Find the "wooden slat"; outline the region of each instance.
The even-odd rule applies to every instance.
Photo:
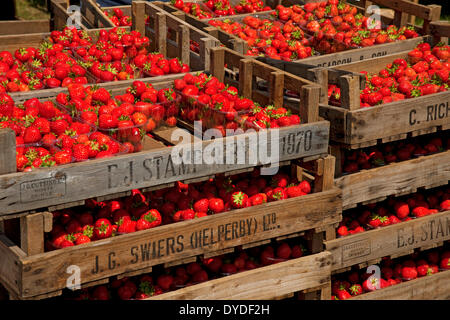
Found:
[[[339,192],[336,188],[331,190],[276,202],[272,202],[256,207],[240,209],[225,213],[163,226],[152,229],[94,242],[84,245],[62,249],[32,256],[21,259],[22,269],[22,291],[25,298],[61,289],[66,286],[66,268],[73,264],[80,266],[82,283],[94,281],[120,274],[199,255],[258,241],[271,239],[280,236],[327,225],[335,224],[341,220]]]
[[[3,285],[7,288],[9,292],[14,293],[20,295],[19,289],[22,283],[21,281],[20,270],[21,267],[20,262],[20,258],[27,256],[24,252],[7,238],[7,237],[2,234],[0,234],[0,279]]]
[[[112,21],[103,11],[96,3],[95,0],[81,0],[81,11],[82,15],[86,18],[89,23],[95,27],[100,28],[116,27]]]
[[[37,33],[45,33],[50,32],[50,22],[47,18],[43,20],[20,20],[0,21],[0,35],[24,34]]]
[[[224,81],[225,71],[225,51],[220,49],[221,48],[215,48],[211,49],[211,73],[215,75],[218,79],[218,80],[222,82]]]
[[[410,193],[419,188],[429,186],[446,185],[450,179],[450,151],[445,152],[392,164],[368,170],[365,170],[336,179],[336,186],[342,189],[343,196],[343,205],[344,209],[355,204],[363,202],[372,202],[376,199],[388,196]]]
[[[28,256],[35,255],[39,254],[44,252],[44,217],[42,213],[37,213],[21,217],[20,220],[21,242],[21,248]]]
[[[292,260],[228,276],[152,297],[147,300],[186,300],[223,300],[225,299],[242,300],[259,299],[257,300],[272,299],[290,293],[317,286],[324,282],[329,281],[330,273],[329,265],[331,260],[328,252],[321,253]]]
[[[132,23],[132,29],[135,30],[139,31],[141,34],[145,34],[146,24],[145,17],[146,16],[141,13],[146,11],[145,10],[145,2],[141,1],[134,1],[133,5],[131,7],[127,6],[128,10],[131,11]],[[165,37],[166,32],[163,32],[165,33],[160,35]],[[128,14],[126,13],[124,12],[124,14]]]
[[[351,132],[347,132],[351,140],[350,144],[360,143],[383,138],[387,136],[392,136],[443,125],[448,123],[450,116],[450,91],[394,102],[389,104],[366,108],[350,112],[349,115],[351,123]]]
[[[357,49],[340,52],[337,53],[314,57],[310,57],[302,60],[302,63],[306,63],[311,65],[323,67],[334,67],[358,61],[381,57],[402,51],[411,50],[415,48],[419,43],[430,37],[419,37],[398,42],[378,45]]]
[[[325,190],[331,190],[334,186],[334,179],[331,177],[334,177],[335,163],[336,159],[333,155],[329,155],[322,159],[317,160],[320,166],[320,174],[318,174],[314,182],[315,191],[318,192]]]
[[[333,263],[332,270],[338,270],[350,266],[386,256],[395,255],[400,256],[408,254],[411,250],[440,241],[445,241],[450,239],[450,211],[445,211],[439,213],[401,223],[364,232],[330,241],[325,242],[326,250],[331,252],[333,256]]]
[[[342,107],[351,110],[356,110],[360,109],[360,88],[359,86],[360,82],[359,77],[355,76],[345,75],[339,78],[339,86],[341,89],[341,101]]]
[[[405,0],[394,0],[396,1],[388,0],[371,0],[371,2],[393,9],[397,11],[403,12],[419,17],[423,19],[432,20],[436,14],[433,9],[428,6],[423,5],[412,2]]]
[[[318,121],[319,115],[319,108],[320,92],[321,88],[317,85],[306,85],[301,88],[300,93],[300,117],[302,122],[309,122],[307,123]]]
[[[434,274],[408,281],[382,289],[350,298],[352,300],[450,300],[450,290],[447,289],[450,287],[450,270],[442,271]]]
[[[15,132],[10,129],[0,129],[0,175],[10,173],[16,172],[16,145]]]
[[[250,59],[244,59],[240,61],[239,70],[240,70],[239,85],[239,91],[242,95],[242,96],[246,98],[250,98],[252,97],[253,89],[252,91],[253,83],[253,61]]]

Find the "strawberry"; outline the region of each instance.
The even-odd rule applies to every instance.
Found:
[[[401,275],[404,280],[411,280],[417,278],[418,274],[417,270],[415,266],[414,267],[404,266],[401,271]]]
[[[82,235],[79,236],[75,241],[75,245],[79,245],[81,244],[88,243],[92,240],[87,236],[82,234]]]
[[[73,157],[74,157],[76,161],[81,161],[88,160],[89,158],[89,148],[87,145],[81,144],[77,144],[73,146]]]
[[[96,221],[94,225],[94,233],[96,238],[98,239],[102,239],[106,238],[111,237],[112,233],[112,226],[109,220],[104,218]]]
[[[343,300],[351,298],[352,296],[348,291],[343,288],[340,288],[337,293],[337,296],[339,300]]]
[[[134,283],[130,281],[127,281],[123,286],[119,288],[117,292],[120,299],[123,300],[128,300],[132,298],[135,294],[137,290],[136,284],[135,286]]]
[[[342,237],[343,236],[345,236],[349,234],[348,228],[345,226],[340,226],[337,230],[337,234]]]
[[[161,219],[161,215],[158,210],[154,209],[151,209],[140,217],[150,223],[147,225],[145,225],[146,229],[153,228],[160,225],[162,221]]]
[[[25,144],[39,142],[41,139],[41,133],[38,127],[32,126],[25,128],[25,132],[23,137],[24,141]]]
[[[292,198],[300,196],[307,194],[303,192],[299,184],[298,186],[291,186],[286,188],[286,193],[288,197],[288,198]]]
[[[124,234],[127,233],[132,233],[136,231],[137,229],[137,224],[134,220],[133,222],[129,216],[124,216],[118,220],[117,223],[118,227],[117,232]]]
[[[209,206],[209,200],[204,198],[203,198],[194,203],[193,208],[196,212],[203,212],[207,213]]]
[[[440,267],[445,270],[449,270],[450,268],[450,257],[449,256],[442,258],[442,260],[440,262]]]
[[[240,192],[236,192],[232,193],[231,197],[232,201],[232,206],[235,208],[243,208],[247,206],[248,195],[243,192],[239,191]]]
[[[353,284],[349,289],[349,291],[351,295],[351,296],[355,296],[359,295],[363,293],[363,289],[361,285],[357,284]]]
[[[250,198],[251,206],[259,205],[267,202],[267,195],[263,193],[257,193]]]
[[[287,259],[289,259],[292,253],[292,249],[290,247],[287,243],[283,243],[279,245],[277,249],[276,254],[278,258]]]
[[[174,280],[173,276],[166,274],[164,275],[162,275],[157,278],[156,282],[161,289],[167,291],[171,288],[172,285]]]
[[[96,287],[95,288],[92,293],[91,298],[92,296],[92,300],[108,300],[110,299],[110,295],[109,291],[107,287],[103,285]]]
[[[399,219],[403,219],[405,218],[409,215],[410,211],[408,204],[403,202],[397,202],[394,207],[396,214]]]
[[[365,292],[375,291],[376,290],[380,288],[380,281],[376,278],[372,276],[368,278],[363,282],[363,286],[362,286]]]
[[[219,213],[224,211],[224,203],[222,199],[218,198],[213,198],[209,199],[209,210],[210,210],[215,214]]]

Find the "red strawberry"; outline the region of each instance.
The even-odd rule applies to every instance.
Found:
[[[371,276],[363,282],[363,290],[367,292],[374,291],[380,288],[380,281],[375,277]]]
[[[98,239],[102,239],[106,238],[111,237],[112,233],[112,226],[109,220],[107,219],[102,218],[102,219],[97,220],[94,225],[94,233],[96,238]]]
[[[212,198],[210,199],[209,200],[209,208],[214,214],[219,213],[224,211],[224,203],[222,199],[218,198]]]
[[[410,211],[408,204],[403,202],[397,202],[394,207],[396,212],[396,214],[399,219],[403,219],[405,218],[409,215]]]
[[[440,263],[440,267],[445,270],[446,270],[450,269],[450,257],[446,257],[442,259]]]
[[[172,285],[174,280],[173,276],[166,274],[158,277],[156,281],[159,287],[160,286],[162,290],[168,291],[171,287]]]
[[[159,211],[155,209],[151,209],[141,216],[141,219],[143,219],[149,222],[149,225],[146,226],[149,228],[153,228],[160,225],[162,221],[161,215]]]
[[[290,247],[287,243],[282,243],[277,249],[276,254],[278,258],[287,259],[289,259],[292,253],[292,249]]]
[[[234,208],[242,208],[246,207],[248,198],[247,194],[241,191],[236,192],[232,193],[231,198],[231,203]]]
[[[291,186],[286,188],[286,193],[288,197],[288,198],[292,198],[304,195],[307,194],[302,191],[302,187],[299,185],[297,186]]]
[[[87,145],[81,144],[77,144],[73,146],[73,157],[74,157],[76,161],[81,161],[88,160],[89,158],[89,148]]]
[[[24,141],[25,144],[39,142],[41,139],[41,134],[39,128],[38,128],[34,126],[30,126],[25,129],[25,132],[23,137]]]
[[[411,280],[417,278],[418,274],[416,267],[414,267],[404,266],[401,271],[401,275],[404,280]]]
[[[349,291],[352,296],[356,296],[361,294],[363,293],[363,289],[361,285],[357,284],[353,284],[349,289]]]
[[[343,225],[344,226],[340,226],[337,230],[337,234],[340,236],[347,236],[349,234],[348,229],[347,227]]]
[[[263,193],[258,193],[251,197],[250,200],[252,206],[259,205],[267,202],[267,195]]]
[[[339,300],[343,300],[348,299],[352,297],[348,291],[342,288],[340,288],[337,293],[337,296]]]

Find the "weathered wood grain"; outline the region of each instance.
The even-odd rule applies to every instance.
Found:
[[[333,259],[332,270],[337,270],[370,260],[392,255],[399,256],[408,254],[411,250],[429,245],[437,242],[450,240],[450,211],[445,211],[428,216],[415,219],[397,224],[379,228],[325,242],[326,250],[332,253]]]
[[[2,215],[80,200],[129,190],[137,188],[142,188],[234,170],[246,168],[264,164],[255,152],[262,153],[272,148],[271,137],[265,136],[268,141],[267,146],[263,144],[256,149],[245,141],[253,141],[249,132],[245,134],[192,144],[179,146],[187,156],[188,160],[178,164],[174,162],[179,154],[174,148],[164,148],[119,156],[105,159],[101,159],[50,168],[44,168],[32,172],[8,174],[0,176],[0,205],[2,209]],[[275,140],[278,146],[273,148],[279,152],[278,161],[297,159],[319,154],[326,154],[328,148],[329,122],[324,121],[284,128],[276,131],[279,137]],[[216,147],[223,150],[230,150],[214,160],[211,156]],[[245,152],[245,158],[238,158],[238,152]],[[259,132],[260,142],[264,140],[264,132]],[[206,161],[201,161],[201,153]],[[236,159],[231,163],[226,159]]]
[[[270,239],[304,230],[324,227],[338,222],[342,219],[340,205],[340,191],[336,188],[327,191],[270,203],[255,207],[236,210],[199,219],[181,222],[91,243],[26,257],[16,258],[16,262],[21,268],[21,286],[16,290],[22,298],[29,297],[61,289],[66,286],[66,280],[70,275],[65,272],[70,265],[77,265],[81,271],[81,281],[85,283],[124,273],[142,269],[161,264],[234,247],[248,243]],[[0,277],[3,281],[3,272]]]
[[[353,297],[349,300],[450,300],[450,270],[446,271],[442,271],[432,275],[430,275],[405,282],[379,290]]]
[[[17,35],[22,34],[41,33],[45,33],[50,32],[50,22],[47,18],[43,20],[18,20],[0,21],[0,35]]]
[[[356,204],[369,201],[388,196],[412,192],[418,188],[430,186],[446,185],[450,179],[450,150],[445,152],[406,161],[395,163],[380,167],[362,171],[335,179],[336,186],[342,190],[343,196],[343,206],[344,210]]]
[[[302,290],[322,285],[330,280],[330,254],[327,252],[320,253],[248,271],[217,279],[152,297],[147,300],[231,300],[274,299],[281,296]]]

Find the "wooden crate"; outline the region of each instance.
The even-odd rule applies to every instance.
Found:
[[[51,30],[62,30],[66,25],[68,20],[71,16],[74,17],[74,13],[67,11],[69,6],[68,1],[64,0],[50,0],[49,9],[51,16]],[[82,13],[80,17],[81,19],[81,26],[80,24],[81,29],[85,30],[95,28],[85,17]]]
[[[331,258],[329,252],[322,252],[260,268],[209,281],[146,299],[147,300],[264,300],[285,298],[291,294],[298,291],[325,285],[331,289],[330,284],[330,271]]]
[[[384,166],[361,171],[347,175],[336,177],[335,182],[336,186],[342,190],[343,206],[344,210],[356,207],[357,204],[365,204],[377,202],[384,200],[388,196],[398,196],[413,193],[419,188],[425,187],[428,188],[440,186],[448,184],[450,177],[450,150],[444,152],[405,161],[389,164]],[[332,146],[331,152],[338,160],[342,148]],[[337,168],[341,166],[339,159],[336,163]]]
[[[89,25],[95,28],[104,28],[115,27],[114,23],[111,20],[97,4],[95,0],[80,0],[81,13],[83,17],[83,19],[87,21]]]
[[[446,271],[442,271],[435,274],[415,279],[382,289],[356,296],[349,299],[350,300],[450,300],[450,270]]]
[[[35,209],[81,201],[88,198],[120,193],[137,188],[155,187],[173,182],[207,177],[213,174],[247,169],[264,163],[259,162],[228,165],[220,164],[205,166],[192,163],[174,164],[172,148],[160,147],[152,145],[152,149],[137,153],[50,168],[42,168],[34,172],[16,173],[12,166],[0,171],[4,173],[11,172],[0,176],[0,204],[3,208],[0,216],[8,215]],[[273,103],[277,105],[283,105],[283,88],[296,91],[303,97],[299,107],[302,124],[283,128],[277,131],[269,130],[260,132],[259,135],[267,133],[279,142],[279,163],[296,159],[310,160],[319,158],[327,154],[329,134],[329,121],[318,121],[318,103],[319,87],[306,80],[282,72],[255,60],[247,59],[225,48],[212,49],[212,62],[211,73],[224,82],[224,65],[237,67],[240,71],[240,79],[239,92],[245,97],[251,98],[262,105]],[[205,141],[195,144],[195,150],[208,150],[208,144],[237,148],[247,139],[251,139],[252,133]],[[252,90],[255,77],[265,78],[271,83],[268,95]],[[8,160],[15,152],[14,143],[8,144],[10,140],[5,138],[5,145],[0,149]],[[187,137],[192,137],[189,132],[184,131]],[[248,146],[242,150],[248,153]],[[192,141],[190,145],[191,151],[194,145]]]
[[[435,132],[439,130],[446,130],[450,128],[449,118],[450,114],[450,91],[420,97],[367,108],[360,109],[359,94],[364,75],[346,75],[340,76],[332,71],[328,71],[328,83],[339,83],[342,91],[342,107],[336,107],[327,105],[320,108],[320,112],[323,117],[335,123],[332,130],[331,140],[348,145],[353,149],[377,144],[378,141],[387,142],[404,139],[409,132],[414,136]],[[359,62],[336,68],[338,70],[344,70],[354,72],[365,70],[369,72],[376,72],[397,58],[406,58],[409,51],[399,53],[381,58]]]
[[[151,42],[151,49],[159,52],[168,57],[178,57],[184,63],[190,65],[193,70],[210,70],[210,52],[212,48],[219,46],[219,41],[215,38],[178,18],[169,14],[151,3],[144,1],[133,1],[131,10],[132,12],[133,28],[148,36]],[[199,52],[197,53],[189,49],[191,40],[199,44]],[[145,24],[148,16],[149,24]]]
[[[399,26],[404,26],[408,25],[411,18],[421,18],[424,22],[420,30],[424,34],[429,34],[430,30],[430,23],[434,21],[438,21],[440,18],[442,6],[431,4],[433,5],[422,5],[416,2],[405,0],[398,0],[394,1],[388,0],[361,0],[361,6],[365,12],[367,8],[372,5],[377,5],[381,7],[394,10],[394,14],[392,18],[384,18],[384,23],[392,23]]]
[[[39,20],[18,20],[0,21],[0,36],[17,35],[37,33],[43,33],[50,32],[50,20],[44,19]]]
[[[332,270],[338,272],[351,266],[359,264],[363,266],[379,262],[381,258],[386,256],[397,257],[412,253],[417,248],[424,250],[437,246],[450,239],[450,211],[445,211],[439,213],[388,226],[343,237],[325,242],[326,250],[332,253]]]
[[[168,57],[183,57],[183,62],[189,65],[192,71],[200,72],[201,71],[209,70],[209,63],[210,49],[216,45],[217,40],[206,34],[192,28],[188,29],[189,37],[183,37],[180,36],[174,40],[169,40],[162,36],[156,36],[149,31],[143,26],[142,31],[148,34],[153,43],[152,50],[158,45]],[[18,48],[31,46],[38,47],[41,42],[50,34],[48,33],[37,33],[35,34],[0,36],[0,50],[6,50],[13,53]],[[59,87],[60,88],[36,90],[25,92],[20,92],[8,93],[17,103],[34,97],[41,99],[55,98],[60,92],[67,92],[67,88]],[[123,88],[132,84],[135,79],[118,81],[103,83],[96,84],[100,87],[104,87],[109,90],[113,90],[117,88]],[[158,76],[156,77],[138,79],[148,83],[156,83],[173,80],[184,76],[184,74]],[[180,20],[175,21],[169,17],[166,21],[177,31],[176,36],[184,30],[186,30],[185,23]],[[189,39],[196,39],[200,44],[200,53],[195,53],[189,50]],[[100,29],[90,29],[84,31],[95,40]],[[160,15],[162,20],[169,15],[165,14]],[[140,18],[144,19],[143,11]],[[126,29],[128,27],[120,27]],[[165,51],[164,47],[168,48]]]
[[[315,192],[305,196],[267,203],[259,206],[235,210],[194,220],[185,221],[93,242],[86,244],[44,253],[44,232],[49,232],[52,227],[52,213],[42,212],[20,217],[20,247],[4,235],[0,235],[0,254],[3,258],[0,262],[0,280],[11,293],[18,298],[42,298],[60,294],[70,276],[68,268],[74,265],[80,267],[80,278],[84,287],[102,282],[115,275],[127,276],[150,272],[153,266],[162,264],[175,265],[194,261],[199,254],[205,257],[215,256],[233,250],[237,245],[246,248],[261,245],[275,238],[279,240],[290,237],[294,237],[304,232],[311,241],[310,252],[315,253],[323,251],[323,239],[332,239],[335,234],[334,229],[341,220],[341,203],[339,190],[332,185],[333,166],[334,158],[329,156],[324,159],[315,160],[314,184]],[[306,287],[298,287],[296,291],[324,284],[312,281],[319,281],[313,274]],[[291,265],[289,261],[285,268],[294,268],[305,265],[302,259]],[[302,171],[294,164],[292,169],[302,175]]]
[[[295,63],[305,63],[313,66],[330,67],[354,62],[384,56],[401,51],[413,49],[421,42],[427,39],[426,34],[429,34],[431,28],[427,28],[417,29],[424,35],[417,38],[408,40],[362,48],[349,50],[332,54],[328,54],[310,57],[292,62]],[[209,33],[221,41],[223,45],[244,55],[249,48],[247,42],[234,35],[225,32],[208,24],[209,19],[199,20],[192,16],[179,11],[171,5],[160,2],[154,2],[173,14],[177,14],[188,22]],[[433,5],[425,6],[413,4],[414,6],[405,9],[408,14],[422,17],[430,23],[439,19],[441,7]],[[239,15],[225,18],[233,20],[240,21],[244,16],[253,15],[263,17],[269,16],[271,12],[263,12],[263,13]],[[263,57],[258,60],[271,64],[274,63],[285,70],[291,72],[283,67],[283,61]],[[395,20],[391,21],[381,16],[383,22],[400,26],[405,25],[403,20],[399,21]],[[357,6],[359,12],[365,14],[366,10]],[[293,3],[283,1],[285,5],[292,5]],[[421,12],[424,6],[426,10]],[[284,63],[288,65],[291,63]]]

